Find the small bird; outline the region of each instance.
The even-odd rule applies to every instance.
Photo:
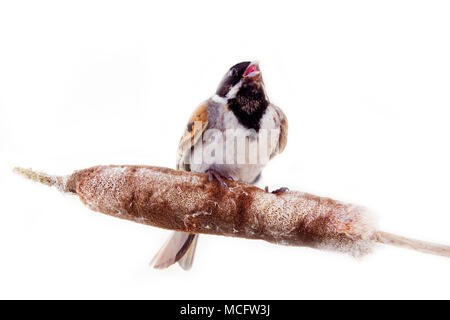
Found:
[[[208,173],[210,180],[215,179],[220,183],[222,187],[228,188],[225,179],[233,179],[248,183],[254,183],[269,160],[284,150],[287,142],[288,124],[285,114],[276,106],[269,102],[258,62],[245,61],[237,64],[230,68],[223,78],[215,94],[197,107],[186,126],[185,131],[179,143],[176,166],[177,170],[182,170],[203,173]],[[190,269],[192,265],[196,247],[198,235],[181,232],[175,232],[158,252],[151,262],[155,268],[166,268],[177,262],[186,270]],[[284,192],[286,188],[280,188],[272,193]]]

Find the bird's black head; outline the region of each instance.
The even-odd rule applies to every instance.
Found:
[[[237,85],[242,78],[244,73],[249,65],[252,63],[248,61],[245,62],[242,62],[237,64],[230,68],[223,78],[217,89],[216,94],[220,96],[221,97],[226,97],[227,95],[234,86]]]
[[[266,96],[259,66],[257,62],[242,62],[233,66],[224,77],[218,88],[216,94],[221,97],[227,99],[228,108],[232,111],[243,125],[248,128],[259,130],[260,124],[260,120],[266,109],[269,103]]]

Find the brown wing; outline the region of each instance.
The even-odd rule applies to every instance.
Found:
[[[287,143],[288,133],[288,122],[287,118],[281,109],[276,106],[273,106],[279,117],[280,123],[280,134],[279,138],[278,145],[274,152],[272,153],[271,158],[278,154],[283,152],[285,148]]]
[[[178,149],[177,162],[177,169],[189,171],[189,165],[185,163],[185,157],[189,155],[190,150],[199,140],[202,136],[203,132],[208,128],[208,112],[207,112],[209,105],[205,102],[196,108],[190,118],[185,131],[179,143]]]
[[[279,153],[283,152],[285,148],[287,143],[288,133],[288,123],[287,119],[283,113],[283,117],[281,122],[280,131],[280,135],[278,147],[278,153]]]

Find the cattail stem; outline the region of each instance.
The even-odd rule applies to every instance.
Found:
[[[48,175],[48,174],[42,172],[34,171],[31,169],[27,169],[18,167],[14,167],[16,168],[13,168],[13,172],[23,176],[28,179],[44,184],[50,186],[54,186],[64,192],[67,192],[66,188],[65,183],[66,182],[64,177]]]
[[[290,191],[274,194],[244,183],[233,181],[227,181],[228,188],[222,187],[215,181],[209,181],[208,175],[149,166],[98,166],[74,172],[72,175],[64,177],[53,176],[27,169],[15,168],[14,171],[32,180],[51,186],[55,186],[62,191],[77,194],[83,202],[93,210],[117,217],[157,227],[190,233],[202,233],[264,240],[278,244],[313,247],[347,252],[356,256],[367,254],[377,242],[409,248],[424,252],[450,257],[450,247],[406,238],[377,230],[366,211],[362,208],[331,199],[300,192]]]
[[[377,233],[376,240],[381,243],[410,249],[430,254],[438,255],[450,258],[450,246],[432,243],[414,239],[408,238],[401,236],[385,232],[379,231]]]
[[[14,167],[12,171],[23,176],[29,179],[50,186],[56,185],[57,181],[54,177],[44,173],[40,172],[33,171],[32,169],[27,169],[18,167]]]

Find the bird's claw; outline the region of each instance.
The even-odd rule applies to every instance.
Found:
[[[290,190],[286,187],[282,187],[280,188],[279,188],[271,192],[272,194],[276,194],[283,193],[288,191]],[[265,188],[266,193],[267,192],[269,192],[269,189],[267,185]]]
[[[224,186],[229,190],[231,190],[230,189],[224,179],[233,180],[232,177],[228,176],[221,175],[220,173],[212,169],[208,169],[207,172],[209,179],[209,181],[212,181],[213,179],[217,180],[220,184]]]

